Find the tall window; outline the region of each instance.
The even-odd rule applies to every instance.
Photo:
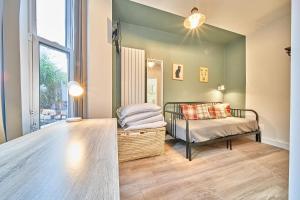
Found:
[[[34,15],[33,18],[33,60],[33,107],[36,113],[35,117],[33,117],[33,125],[36,127],[32,129],[37,129],[51,123],[66,119],[68,117],[69,109],[67,85],[70,75],[72,63],[72,54],[73,50],[72,43],[73,18],[72,5],[72,0],[33,0]]]
[[[66,1],[64,0],[36,0],[36,15],[37,35],[50,41],[56,42],[61,45],[66,46],[66,40],[67,42],[66,35],[66,20],[67,16],[66,7]]]

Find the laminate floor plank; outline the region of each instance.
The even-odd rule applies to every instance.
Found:
[[[131,161],[120,164],[120,188],[122,200],[150,200],[154,199],[159,200],[186,200],[192,199],[201,200],[263,200],[267,199],[284,200],[288,198],[288,151],[269,145],[254,142],[248,139],[239,139],[233,141],[233,151],[227,150],[224,143],[213,144],[199,147],[199,146],[194,147],[192,153],[193,159],[190,163],[185,157],[185,146],[183,142],[167,141],[165,147],[165,154],[160,156]]]

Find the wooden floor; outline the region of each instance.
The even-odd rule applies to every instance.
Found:
[[[284,200],[288,198],[288,151],[277,148],[269,145],[257,143],[247,139],[233,140],[233,151],[227,150],[224,143],[215,144],[203,147],[197,147],[193,149],[193,160],[190,162],[185,159],[185,146],[180,142],[168,141],[165,146],[166,151],[165,155],[156,157],[127,162],[120,164],[120,180],[121,200],[131,199],[138,200],[146,200],[150,199],[163,200],[167,199],[176,200],[190,199],[195,200],[265,200],[269,199],[276,200]]]

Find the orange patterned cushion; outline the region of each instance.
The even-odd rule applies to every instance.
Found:
[[[197,113],[197,105],[183,104],[180,105],[182,112],[187,120],[197,120],[199,119]]]

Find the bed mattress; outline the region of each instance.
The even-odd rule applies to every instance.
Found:
[[[232,117],[228,117],[220,119],[202,120],[189,120],[190,138],[191,142],[202,142],[222,137],[233,135],[241,134],[258,130],[258,125],[255,119],[242,118]],[[185,141],[186,139],[186,120],[176,120],[176,138],[179,138]],[[168,132],[171,132],[171,125],[169,120],[167,127]]]

